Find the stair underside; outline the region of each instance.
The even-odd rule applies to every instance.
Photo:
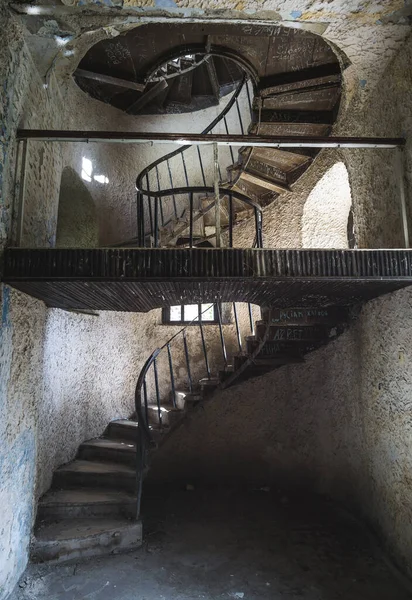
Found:
[[[250,302],[273,307],[348,305],[375,297],[412,284],[412,250],[281,250],[259,249],[130,249],[9,249],[5,251],[3,282],[46,302],[48,306],[63,308],[145,312],[160,307],[184,303],[222,301]]]

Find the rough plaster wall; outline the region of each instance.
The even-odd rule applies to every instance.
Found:
[[[65,167],[62,172],[61,182],[58,203],[58,214],[56,232],[56,247],[77,247],[92,248],[98,246],[98,221],[96,208],[92,197],[80,176],[71,167]]]
[[[334,165],[319,181],[310,193],[305,203],[302,222],[302,244],[304,248],[348,248],[348,238],[347,229],[349,212],[352,202],[347,170],[343,162],[339,162]]]

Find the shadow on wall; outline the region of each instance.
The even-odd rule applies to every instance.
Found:
[[[302,221],[302,247],[307,248],[356,248],[356,243],[353,230],[352,198],[347,169],[343,162],[338,162],[329,169],[318,182],[310,193],[304,206]]]
[[[56,242],[56,247],[84,247],[90,248],[98,246],[99,238],[97,215],[96,208],[92,196],[80,177],[71,167],[65,167],[62,173],[59,201]]]

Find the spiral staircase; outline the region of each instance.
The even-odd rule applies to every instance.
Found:
[[[292,188],[314,160],[317,150],[304,148],[249,147],[245,144],[236,155],[231,145],[217,154],[211,146],[183,146],[149,164],[137,177],[137,236],[119,241],[114,248],[93,250],[10,250],[5,253],[5,282],[44,300],[48,306],[76,309],[146,311],[175,304],[206,303],[217,305],[221,358],[211,357],[205,338],[202,316],[173,335],[163,346],[152,350],[137,379],[134,414],[109,423],[104,436],[82,443],[75,460],[55,470],[51,488],[40,500],[32,548],[32,560],[56,562],[130,550],[142,544],[140,508],[144,480],[152,456],[191,412],[208,402],[219,402],[219,390],[288,365],[303,362],[306,354],[329,342],[344,330],[352,305],[408,284],[412,277],[412,256],[349,251],[264,250],[262,222],[265,207]],[[77,84],[91,96],[131,115],[174,115],[218,107],[218,113],[202,133],[259,134],[269,136],[328,136],[338,113],[341,90],[341,68],[335,54],[322,39],[304,31],[268,26],[211,24],[206,33],[202,24],[159,24],[141,26],[124,35],[95,44],[84,57],[74,75]],[[228,352],[221,313],[223,303],[231,303],[237,348]],[[204,363],[204,375],[193,374],[191,358],[201,347]],[[246,302],[248,318],[241,322],[238,318],[238,302]],[[184,379],[174,356],[183,359]],[[395,268],[398,278],[390,278]]]

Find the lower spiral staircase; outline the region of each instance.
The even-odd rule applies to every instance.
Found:
[[[248,306],[248,322],[243,322],[243,330],[238,318],[239,305],[234,304],[233,309],[239,350],[229,356],[223,331],[220,306],[218,310],[222,356],[217,373],[211,373],[210,362],[211,356],[207,349],[201,316],[178,332],[161,348],[154,351],[142,369],[136,387],[136,411],[130,418],[110,422],[102,437],[86,441],[80,446],[75,460],[58,468],[54,474],[51,488],[40,500],[32,547],[32,560],[39,562],[63,562],[92,556],[116,553],[136,549],[142,542],[142,531],[139,516],[143,480],[150,467],[151,457],[188,415],[209,402],[219,402],[219,390],[248,379],[261,376],[274,369],[304,361],[304,355],[329,342],[343,331],[348,314],[345,309],[331,307],[324,309],[302,307],[261,311],[263,319],[252,322],[258,307]],[[190,359],[196,352],[202,344],[205,366],[204,376],[196,380],[191,371]],[[180,343],[186,360],[186,381],[179,381],[179,365],[174,364],[172,356]],[[187,332],[195,324],[196,334],[193,345],[188,341]],[[166,370],[169,385],[160,386]]]

